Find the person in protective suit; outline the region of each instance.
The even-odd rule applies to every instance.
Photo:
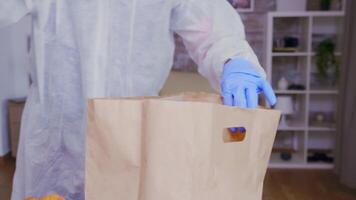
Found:
[[[244,27],[239,16],[226,0],[0,0],[0,26],[5,26],[15,22],[28,13],[32,16],[34,45],[35,65],[31,67],[30,74],[32,81],[22,119],[21,134],[12,194],[12,200],[21,200],[29,196],[43,196],[54,193],[60,194],[69,200],[84,200],[84,154],[86,99],[93,97],[144,96],[156,96],[164,84],[172,66],[174,51],[174,32],[181,36],[190,55],[197,64],[199,73],[208,79],[213,87],[220,91],[226,105],[253,108],[257,106],[257,94],[263,92],[272,105],[276,102],[276,98],[254,53],[245,39]]]

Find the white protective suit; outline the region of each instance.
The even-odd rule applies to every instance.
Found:
[[[91,97],[103,97],[157,95],[164,83],[172,65],[174,50],[174,32],[182,37],[191,56],[199,66],[199,72],[208,79],[215,88],[219,88],[222,69],[225,61],[230,58],[244,58],[250,60],[263,75],[264,73],[255,55],[246,41],[242,22],[234,9],[224,0],[0,0],[0,27],[16,21],[26,14],[31,14],[33,21],[35,64],[30,71],[32,83],[22,120],[21,135],[12,196],[12,200],[21,200],[29,196],[41,196],[51,193],[61,194],[68,200],[84,200],[84,155],[86,98]]]

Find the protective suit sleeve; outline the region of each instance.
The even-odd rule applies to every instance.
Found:
[[[221,77],[224,64],[227,60],[232,58],[248,60],[256,70],[260,73],[261,77],[265,78],[266,76],[264,71],[260,65],[258,59],[245,38],[244,26],[239,15],[226,0],[180,0],[173,9],[171,21],[171,29],[183,38],[184,43],[190,55],[197,64],[199,73],[209,80],[214,89],[220,90]]]
[[[28,13],[28,10],[26,4],[24,0],[0,0],[0,28],[9,25],[18,21],[19,20]]]

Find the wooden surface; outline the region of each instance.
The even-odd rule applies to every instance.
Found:
[[[352,190],[343,186],[338,183],[337,178],[331,171],[327,170],[315,171],[317,170],[269,170],[266,176],[264,191],[263,200],[356,200],[356,190]],[[6,163],[0,163],[0,200],[9,200],[10,198],[12,179],[15,167],[15,163],[13,159],[7,159]]]
[[[8,153],[3,156],[0,156],[0,166],[5,165],[7,161],[11,158],[11,152]],[[0,168],[1,169],[1,166]],[[1,171],[0,172],[1,174]]]
[[[268,200],[356,200],[356,190],[352,190],[338,183],[338,178],[332,171],[328,170],[279,170],[275,169],[273,170],[269,170],[267,174],[265,180],[263,200]]]
[[[15,168],[15,162],[13,158],[10,158],[8,157],[4,159],[4,162],[0,162],[0,200],[9,200],[10,198],[12,185],[12,181],[13,175]]]

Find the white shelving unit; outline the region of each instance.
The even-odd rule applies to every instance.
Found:
[[[329,155],[332,155],[334,146],[334,137],[336,133],[335,122],[332,118],[336,115],[336,98],[338,94],[337,87],[333,87],[315,86],[315,76],[316,72],[314,43],[315,43],[313,35],[329,34],[334,36],[336,40],[336,56],[341,56],[342,24],[344,15],[344,11],[307,11],[303,12],[271,12],[267,14],[266,57],[267,77],[275,90],[277,95],[288,95],[292,97],[296,105],[295,113],[289,119],[289,123],[288,127],[280,127],[277,134],[277,139],[289,140],[290,151],[292,156],[291,160],[287,161],[282,160],[279,151],[271,154],[270,168],[333,168],[333,163],[314,162],[308,162],[308,154],[317,149],[327,151]],[[273,47],[275,39],[282,38],[286,36],[291,36],[299,38],[299,47],[297,51],[293,52],[274,52]],[[277,84],[279,79],[287,74],[291,71],[299,77],[299,84],[305,85],[305,90],[277,90]],[[320,112],[330,114],[331,116],[327,123],[319,124],[314,124],[313,121],[315,114]]]

